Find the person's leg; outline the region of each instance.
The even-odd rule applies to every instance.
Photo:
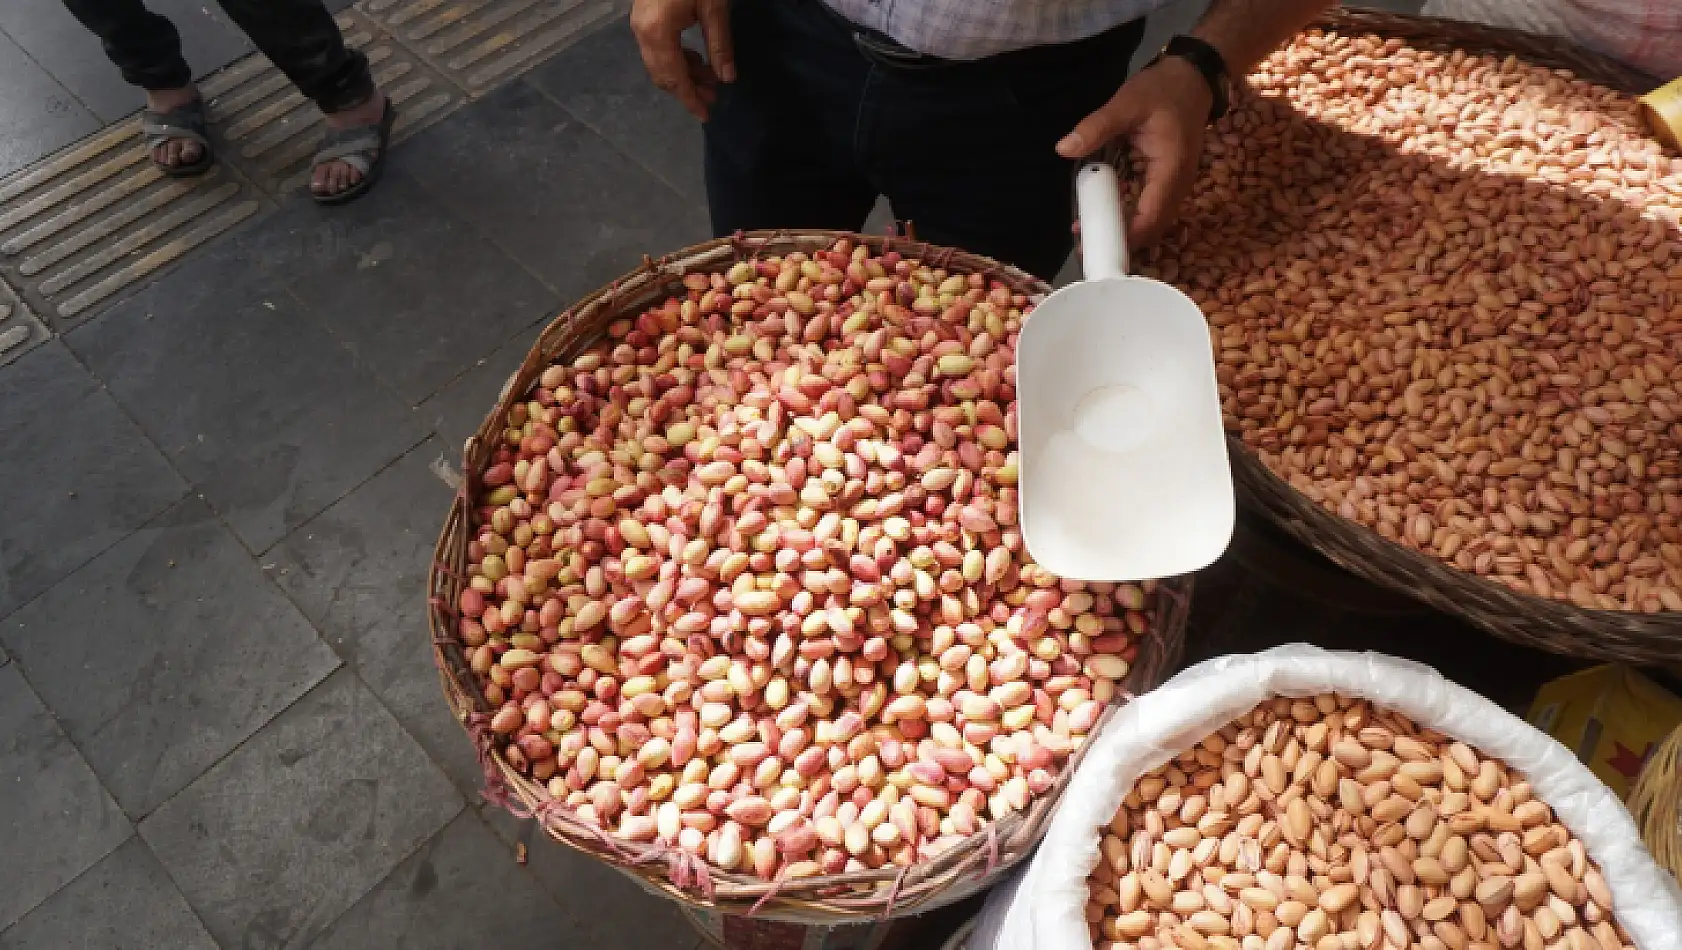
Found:
[[[901,220],[913,222],[918,239],[983,254],[1018,266],[1049,281],[1055,276],[1073,247],[1073,163],[1058,156],[1053,147],[1079,121],[1107,100],[1123,82],[1143,25],[1136,24],[1064,50],[1040,51],[1027,62],[892,74],[879,92],[882,106],[870,130],[869,165]]]
[[[320,0],[219,0],[221,6],[254,43],[326,116],[328,128],[338,130],[377,126],[385,114],[387,101],[374,84],[365,55],[346,46],[336,22]],[[318,164],[312,179],[311,191],[328,195],[342,193],[360,182],[364,172],[354,164],[343,160]]]
[[[107,56],[119,69],[124,80],[146,91],[148,111],[163,113],[191,104],[198,96],[191,84],[191,69],[182,55],[178,33],[168,19],[147,10],[141,0],[63,0],[70,13],[100,39]],[[153,148],[153,159],[166,168],[190,166],[198,162],[203,153],[202,144],[187,138],[171,138]]]
[[[712,228],[717,236],[753,229],[798,228],[856,230],[863,226],[878,193],[855,162],[853,130],[870,69],[842,27],[813,0],[739,0],[731,5],[731,21],[738,79],[722,85],[705,128],[705,171]]]
[[[168,19],[147,10],[141,0],[64,0],[66,8],[91,32],[99,38],[109,59],[118,67],[125,81],[146,90],[183,88],[191,83],[191,70],[182,55],[178,33]]]

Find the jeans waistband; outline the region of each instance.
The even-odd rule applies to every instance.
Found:
[[[885,34],[857,24],[843,16],[821,0],[815,4],[846,29],[862,55],[876,65],[891,69],[912,71],[1009,69],[1030,68],[1054,64],[1068,64],[1071,60],[1098,54],[1113,45],[1124,43],[1129,52],[1135,47],[1144,24],[1143,18],[1132,20],[1095,35],[1065,43],[1040,45],[998,53],[976,60],[951,60],[912,50]]]

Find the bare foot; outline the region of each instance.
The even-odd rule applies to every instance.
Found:
[[[152,150],[152,159],[160,165],[171,168],[191,165],[199,160],[203,153],[203,147],[199,142],[183,138],[170,138]],[[173,89],[146,91],[146,109],[156,112],[167,112],[200,99],[197,88],[190,85]]]
[[[335,195],[350,189],[362,180],[363,174],[358,168],[343,161],[336,160],[323,163],[315,168],[310,187],[312,192],[319,195]],[[384,116],[387,100],[383,93],[377,90],[373,96],[361,105],[327,115],[326,121],[329,128],[336,130],[365,126],[377,126]],[[377,153],[370,153],[367,158],[373,159]]]

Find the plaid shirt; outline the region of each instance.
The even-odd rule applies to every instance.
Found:
[[[953,60],[972,60],[1015,49],[1066,42],[1087,38],[1145,15],[1168,4],[1169,0],[825,0],[831,8],[852,22],[886,35],[916,52]]]

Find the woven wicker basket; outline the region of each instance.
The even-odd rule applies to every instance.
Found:
[[[528,392],[545,366],[578,353],[617,318],[638,313],[679,291],[684,273],[724,271],[739,259],[825,249],[844,236],[867,245],[879,254],[891,249],[965,273],[986,273],[1024,294],[1043,295],[1050,288],[1026,273],[977,255],[889,237],[864,237],[827,231],[755,232],[704,243],[645,264],[556,318],[542,333],[477,434],[465,444],[462,487],[445,521],[428,581],[430,629],[446,698],[478,746],[486,772],[487,795],[519,814],[537,815],[551,837],[597,856],[649,886],[677,899],[735,914],[750,913],[808,924],[849,923],[949,902],[982,888],[1033,850],[1062,789],[1082,756],[1074,754],[1051,790],[1037,798],[1027,810],[990,825],[988,830],[930,860],[900,871],[885,869],[770,883],[754,877],[698,867],[694,859],[660,846],[619,840],[582,821],[535,782],[510,768],[490,739],[487,709],[464,660],[451,613],[464,580],[475,477],[485,468],[509,407]],[[1181,656],[1192,582],[1187,578],[1160,583],[1152,605],[1153,626],[1140,646],[1125,687],[1136,694],[1157,686],[1176,669]],[[1100,729],[1114,711],[1113,705],[1099,720]]]
[[[1682,725],[1678,725],[1669,736],[1652,749],[1646,764],[1631,791],[1627,803],[1642,833],[1643,840],[1656,861],[1682,883]]]
[[[1457,569],[1433,557],[1402,546],[1313,502],[1271,471],[1238,438],[1228,438],[1239,496],[1247,505],[1264,512],[1289,533],[1356,575],[1415,597],[1440,610],[1460,616],[1507,640],[1567,655],[1637,662],[1653,662],[1682,656],[1682,613],[1647,614],[1584,609],[1565,602],[1537,597]],[[1570,69],[1580,77],[1625,92],[1641,94],[1657,85],[1653,77],[1558,39],[1474,24],[1417,16],[1332,9],[1316,25],[1345,33],[1368,33],[1400,38],[1419,47],[1512,55],[1550,67]]]

